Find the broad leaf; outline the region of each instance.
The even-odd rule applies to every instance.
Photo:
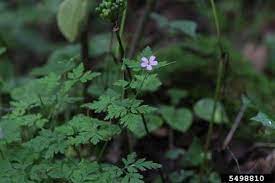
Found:
[[[200,143],[199,139],[195,137],[193,141],[185,155],[184,160],[185,163],[190,165],[197,166],[204,162],[205,155],[202,144]]]
[[[209,122],[211,122],[212,113],[214,109],[214,100],[209,98],[204,98],[206,99],[202,99],[197,102],[194,107],[195,114],[200,118],[205,120]],[[216,108],[214,116],[214,123],[220,124],[218,123],[228,122],[228,118],[224,109],[223,105],[219,102],[217,102]]]
[[[173,105],[177,105],[180,101],[182,99],[188,96],[188,92],[185,90],[178,89],[174,88],[173,88],[169,90],[168,93],[169,96],[171,100],[171,102]]]
[[[75,41],[79,35],[81,31],[81,29],[86,23],[89,11],[89,0],[64,0],[60,6],[57,17],[58,25],[60,30],[67,40],[71,42]]]
[[[262,123],[262,125],[266,126],[264,127],[268,127],[274,129],[275,129],[275,121],[272,119],[266,114],[262,112],[259,112],[256,117],[251,118],[251,120]]]
[[[0,55],[4,54],[6,52],[6,48],[4,47],[0,47]]]
[[[185,108],[175,109],[174,107],[170,106],[162,106],[161,109],[161,113],[166,122],[170,125],[172,129],[178,130],[182,132],[186,132],[190,127],[192,123],[192,114],[190,110]]]
[[[141,138],[147,135],[142,119],[140,115],[136,115],[130,116],[127,115],[128,119],[123,119],[126,121],[128,121],[128,126],[129,130],[133,132],[136,137]],[[155,115],[147,115],[149,116],[145,116],[146,122],[149,132],[151,132],[157,129],[162,126],[163,122],[160,117],[159,117]],[[122,118],[121,120],[123,120]],[[130,123],[131,122],[133,123]]]

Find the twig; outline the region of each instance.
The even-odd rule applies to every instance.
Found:
[[[236,164],[238,169],[238,173],[241,174],[241,172],[240,168],[239,163],[236,157],[233,153],[229,148],[228,146],[227,149],[231,155]]]
[[[235,119],[234,123],[231,128],[229,132],[224,141],[222,148],[224,150],[229,144],[234,134],[240,123],[247,108],[247,105],[243,104],[242,104],[241,108],[238,114]]]
[[[143,31],[144,33],[144,28],[149,18],[150,13],[153,9],[156,3],[156,0],[147,0],[146,2],[146,6],[143,14],[138,23],[138,25],[131,44],[129,52],[129,57],[131,58],[133,57],[138,46],[138,44],[142,36]]]
[[[251,147],[249,151],[252,151],[253,149],[260,148],[275,148],[275,143],[267,143],[263,142],[259,142],[257,143],[256,143]]]

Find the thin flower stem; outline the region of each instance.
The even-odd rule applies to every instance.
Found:
[[[223,66],[224,66],[222,59],[219,63],[218,73],[217,80],[217,84],[215,92],[214,102],[213,111],[212,111],[210,124],[207,135],[205,147],[205,151],[208,151],[212,134],[213,132],[213,127],[215,118],[215,114],[217,107],[218,102],[220,98],[220,96],[222,85],[222,81],[224,70]]]
[[[216,6],[214,0],[210,0],[211,5],[212,9],[212,13],[214,18],[216,30],[216,33],[219,40],[220,38],[220,29],[219,22],[217,14]]]
[[[122,42],[121,37],[118,31],[119,30],[115,30],[115,33],[119,44],[120,56],[119,60],[121,63],[122,65],[123,63],[123,59],[125,55],[125,52],[124,47]],[[129,80],[132,80],[132,78],[130,70],[126,65],[126,72],[124,72],[123,80],[124,79],[128,77]]]
[[[125,3],[125,9],[124,9],[122,17],[120,26],[119,31],[120,38],[122,39],[125,27],[126,20],[127,16],[128,4],[128,0],[126,0]],[[117,48],[116,53],[116,55],[119,55],[120,49],[120,44]]]
[[[223,64],[224,66],[222,59],[219,62],[218,73],[217,78],[217,82],[215,93],[213,110],[211,115],[211,119],[210,124],[208,131],[207,136],[205,147],[206,152],[207,151],[209,147],[210,139],[212,134],[213,128],[214,118],[217,105],[217,103],[220,97],[220,95],[222,84],[221,85],[223,74]],[[218,19],[217,14],[216,8],[214,0],[210,0],[211,6],[216,28],[216,32],[218,40],[218,44],[220,45],[220,28]]]
[[[220,99],[221,92],[222,88],[222,82],[224,75],[225,65],[227,61],[226,55],[223,49],[220,38],[220,27],[218,18],[217,13],[216,6],[214,0],[210,0],[212,11],[212,12],[214,19],[216,30],[216,35],[218,40],[218,44],[220,52],[220,58],[219,62],[217,78],[216,83],[216,87],[215,91],[214,102],[213,110],[211,115],[211,119],[206,138],[206,140],[204,148],[206,155],[209,149],[211,139],[213,131],[215,116],[216,109],[218,104],[218,102]],[[202,180],[202,175],[204,171],[208,169],[208,159],[206,158],[205,157],[200,170],[200,183]]]
[[[124,47],[122,42],[121,37],[118,31],[116,29],[115,33],[119,44],[119,52],[120,52],[119,56],[120,54],[119,58],[121,59],[119,59],[122,63],[123,60],[122,59],[124,58],[125,50],[124,52]]]
[[[147,78],[149,75],[147,72],[146,75],[144,77],[138,90],[137,90],[134,98],[137,98],[140,93],[141,90],[143,86],[144,82]]]

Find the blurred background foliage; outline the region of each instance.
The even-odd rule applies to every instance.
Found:
[[[214,23],[209,2],[205,0],[163,0],[158,2],[156,9],[151,14],[138,49],[140,50],[147,45],[151,46],[160,60],[167,60],[176,62],[160,70],[160,76],[163,83],[161,90],[155,91],[154,97],[146,96],[149,102],[159,105],[169,105],[175,97],[183,98],[177,103],[177,107],[186,107],[195,112],[194,120],[196,124],[191,127],[192,135],[201,136],[200,130],[197,130],[196,126],[205,126],[203,122],[209,120],[206,116],[203,105],[210,106],[212,105],[197,102],[208,102],[199,100],[213,98],[218,62],[217,58],[219,54],[215,34]],[[216,131],[224,136],[225,132],[220,132],[223,128],[230,129],[232,122],[241,107],[241,95],[247,96],[252,104],[244,117],[244,121],[235,136],[245,141],[260,140],[271,142],[275,140],[275,132],[271,129],[265,128],[249,119],[255,116],[259,110],[268,115],[273,124],[275,116],[275,2],[271,0],[244,0],[240,1],[218,0],[216,1],[222,36],[222,43],[229,56],[229,62],[225,80],[226,84],[222,100],[221,111],[227,115],[228,120],[220,121],[220,125]],[[77,63],[64,61],[80,55],[80,45],[76,43],[68,43],[58,29],[56,17],[59,5],[63,0],[11,0],[7,1],[1,0],[0,5],[0,75],[1,113],[9,108],[9,101],[15,88],[22,86],[33,78],[44,76],[52,72],[60,75],[74,67]],[[103,75],[95,81],[101,85],[89,85],[89,93],[93,96],[97,96],[116,80],[119,76],[111,60],[109,52],[111,25],[102,22],[93,10],[90,15],[89,32],[89,50],[92,68],[98,70],[104,71]],[[128,43],[132,38],[136,27],[136,20],[142,13],[145,1],[131,0],[127,16],[124,42]],[[188,153],[193,156],[192,150],[200,152],[198,141],[193,141]],[[200,163],[200,157],[191,157],[193,161],[190,166],[196,166]],[[170,92],[171,89],[186,92],[185,96],[178,96],[176,92]],[[178,175],[179,180],[173,180],[180,182],[186,178]],[[94,1],[91,7],[93,9],[99,1]],[[179,151],[171,157],[178,157]],[[188,158],[181,161],[188,162]]]

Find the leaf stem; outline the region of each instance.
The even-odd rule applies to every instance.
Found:
[[[239,112],[236,117],[234,123],[231,128],[224,141],[222,148],[223,150],[226,149],[226,148],[229,144],[232,138],[240,123],[247,108],[247,105],[246,104],[242,104],[242,105]]]

